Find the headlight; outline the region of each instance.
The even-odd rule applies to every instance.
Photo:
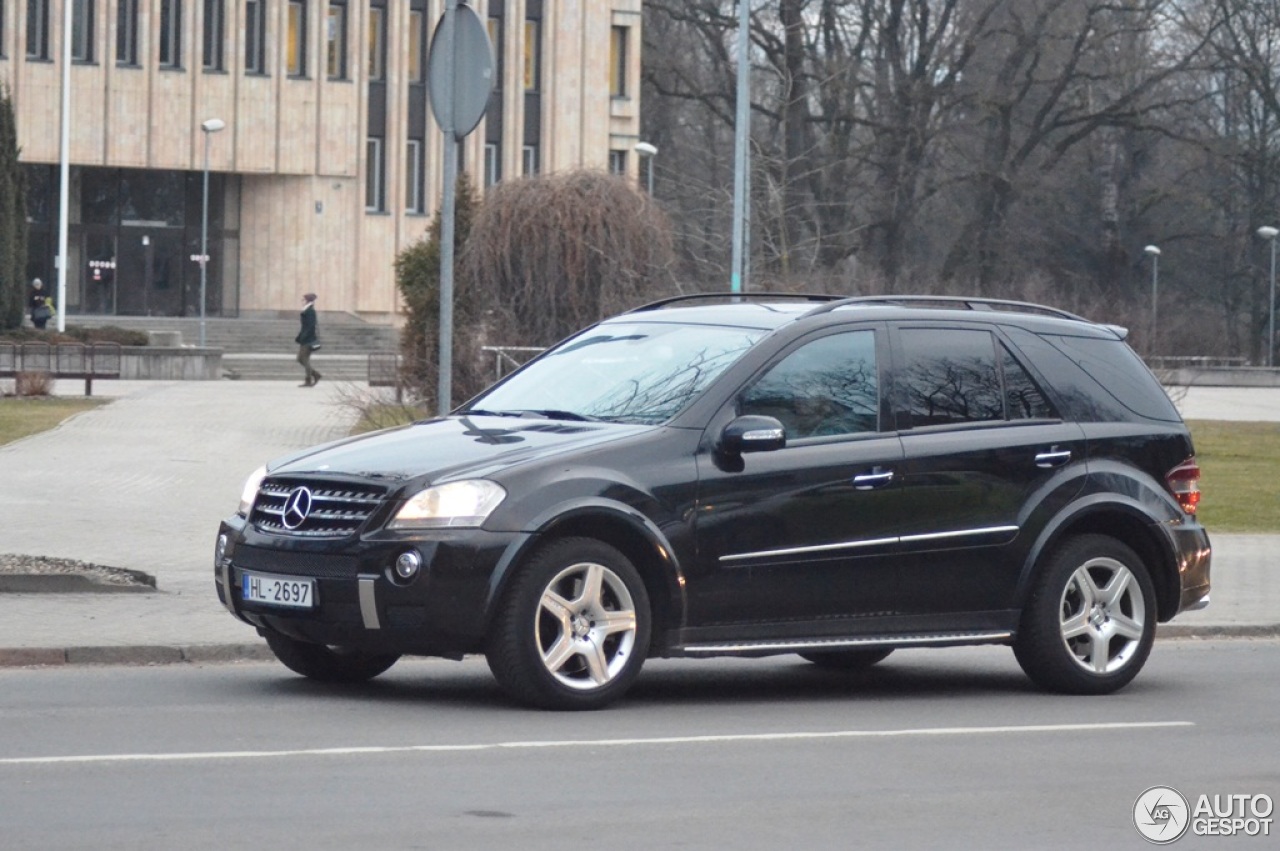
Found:
[[[389,529],[411,529],[479,526],[500,503],[505,498],[506,492],[500,485],[488,480],[476,479],[455,482],[428,488],[418,493],[407,502],[388,525]]]
[[[237,513],[242,516],[248,517],[260,486],[267,473],[267,468],[263,466],[254,471],[246,481],[242,493]]]

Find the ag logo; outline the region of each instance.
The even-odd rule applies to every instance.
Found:
[[[1155,844],[1169,844],[1179,839],[1186,833],[1190,820],[1190,811],[1186,799],[1176,790],[1170,787],[1156,786],[1145,790],[1135,802],[1133,815],[1135,825],[1143,838]]]

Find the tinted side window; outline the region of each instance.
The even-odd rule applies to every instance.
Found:
[[[1014,326],[1004,326],[1003,330],[1014,343],[1016,347],[1045,378],[1065,417],[1075,422],[1120,422],[1131,418],[1129,412],[1073,361],[1039,335]]]
[[[1048,340],[1107,390],[1114,399],[1138,415],[1152,419],[1178,422],[1180,417],[1164,390],[1130,347],[1121,340],[1062,336],[1045,336]]]
[[[772,416],[781,421],[791,439],[872,432],[878,429],[879,400],[874,331],[867,330],[832,335],[807,343],[788,355],[743,392],[739,400],[739,413]]]
[[[1004,346],[1000,345],[1005,386],[1005,397],[1007,404],[1007,415],[1010,420],[1027,419],[1057,419],[1057,414],[1043,393],[1025,369]]]
[[[912,427],[1004,420],[1004,406],[999,367],[996,360],[995,342],[990,332],[964,329],[918,328],[902,330],[900,336],[905,361],[900,375]]]

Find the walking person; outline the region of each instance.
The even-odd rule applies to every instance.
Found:
[[[323,376],[311,366],[311,356],[313,351],[320,348],[317,326],[317,319],[315,305],[317,297],[316,293],[306,293],[303,297],[303,308],[300,315],[301,329],[294,341],[299,345],[297,360],[303,367],[305,378],[302,387],[313,387]]]
[[[32,288],[28,300],[30,317],[35,328],[43,330],[53,314],[51,300],[43,290],[43,281],[38,277],[33,279],[31,286]]]

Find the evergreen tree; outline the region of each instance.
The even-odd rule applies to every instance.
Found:
[[[410,397],[421,402],[434,413],[438,371],[439,301],[442,220],[438,209],[427,235],[398,254],[395,263],[397,285],[405,306],[406,322],[401,332],[402,380]],[[476,194],[465,174],[458,174],[454,226],[455,258],[459,255],[469,233],[477,202]],[[467,344],[469,310],[465,291],[455,276],[455,351]],[[470,382],[457,379],[457,371],[466,369],[465,359],[455,354],[455,385],[469,386]]]
[[[27,231],[24,176],[19,160],[15,115],[8,87],[0,83],[0,330],[19,327],[23,319],[26,293]]]

